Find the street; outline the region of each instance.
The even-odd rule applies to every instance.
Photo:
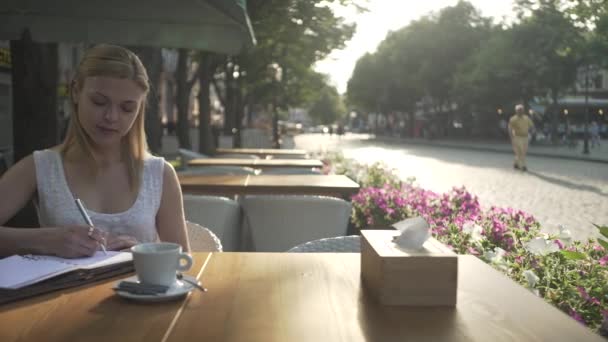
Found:
[[[608,225],[608,164],[539,157],[528,157],[528,166],[529,172],[525,173],[512,168],[513,156],[509,154],[415,145],[407,146],[396,143],[384,143],[371,140],[365,135],[349,134],[341,137],[318,134],[304,134],[295,137],[296,148],[302,148],[314,152],[334,151],[341,150],[346,157],[354,159],[362,163],[382,162],[391,168],[396,169],[402,178],[415,177],[417,184],[424,188],[438,192],[445,192],[455,186],[465,186],[472,194],[477,195],[483,208],[492,206],[509,207],[522,210],[532,214],[539,220],[545,232],[556,232],[559,224],[570,230],[574,238],[580,240],[599,235],[592,223]]]

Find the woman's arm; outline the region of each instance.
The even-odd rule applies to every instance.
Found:
[[[0,257],[16,254],[48,254],[66,257],[80,257],[93,254],[99,247],[98,242],[103,240],[101,232],[96,229],[89,235],[89,227],[83,226],[61,227],[52,227],[36,229],[27,229],[2,226],[31,200],[37,188],[35,165],[31,154],[17,163],[0,178]]]
[[[166,241],[173,242],[181,244],[185,252],[190,250],[184,215],[182,194],[177,175],[171,164],[164,162],[163,183],[161,203],[156,218],[157,231],[161,240]]]
[[[0,227],[0,256],[6,256],[21,253],[29,253],[37,251],[41,246],[41,242],[38,235],[33,233],[31,229],[19,229],[4,227],[3,225],[20,210],[21,210],[32,197],[36,189],[36,180],[34,160],[32,154],[21,160],[3,174],[0,180]]]

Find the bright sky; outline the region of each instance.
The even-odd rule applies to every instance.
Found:
[[[316,65],[316,70],[330,76],[330,82],[337,86],[339,92],[344,93],[357,59],[367,52],[374,52],[379,44],[385,37],[387,33],[408,25],[410,21],[415,20],[433,11],[435,12],[447,6],[455,5],[459,0],[370,0],[368,6],[369,12],[358,14],[355,10],[336,9],[337,14],[357,23],[357,30],[352,40],[347,42],[345,50],[335,51],[327,58]],[[513,0],[468,0],[481,11],[482,15],[493,17],[498,21],[505,17],[513,17]]]

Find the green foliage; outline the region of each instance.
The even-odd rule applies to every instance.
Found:
[[[309,111],[310,118],[316,123],[325,124],[331,124],[339,120],[344,116],[346,111],[339,95],[334,87],[325,86],[321,88],[321,93],[311,107]]]
[[[243,87],[251,98],[258,103],[270,103],[278,90],[280,100],[279,104],[283,107],[301,105],[314,100],[318,95],[318,90],[325,81],[323,77],[312,70],[313,64],[324,58],[332,51],[344,47],[344,43],[354,35],[355,24],[347,23],[344,18],[335,15],[329,5],[338,3],[359,8],[364,1],[346,0],[323,1],[319,0],[304,1],[288,0],[249,0],[248,9],[258,45],[238,57],[239,70],[243,76]],[[280,87],[273,88],[273,81],[268,68],[273,62],[281,66],[283,73]]]
[[[410,178],[403,182],[395,169],[391,169],[386,165],[382,163],[375,163],[370,165],[358,163],[351,159],[345,158],[343,154],[338,152],[323,155],[324,164],[328,166],[324,173],[333,174],[338,174],[345,175],[352,179],[362,187],[379,187],[386,185],[398,187],[404,184],[410,184],[414,182],[414,178]]]
[[[477,199],[464,189],[455,189],[442,195],[426,190],[407,182],[401,183],[392,171],[380,166],[364,167],[340,155],[328,155],[326,162],[330,171],[345,174],[361,183],[361,191],[352,197],[353,209],[353,222],[359,229],[385,227],[406,218],[420,216],[429,222],[433,235],[440,241],[458,253],[475,255],[527,288],[533,293],[561,310],[594,331],[606,335],[608,323],[608,255],[604,240],[573,241],[569,232],[561,227],[559,234],[545,234],[541,232],[541,224],[531,216],[519,210],[492,207],[483,211]],[[595,225],[603,236],[608,238],[608,226]]]
[[[490,24],[489,20],[480,16],[479,12],[468,2],[461,1],[454,6],[445,8],[436,15],[425,17],[397,31],[389,33],[375,54],[367,54],[358,61],[348,85],[347,95],[349,103],[367,111],[411,110],[421,97],[428,96],[438,105],[445,105],[454,94],[454,77],[461,64],[478,49],[480,43],[488,35]]]
[[[455,5],[420,19],[399,30],[389,33],[376,52],[360,58],[349,81],[347,95],[348,103],[362,110],[386,113],[392,111],[412,112],[416,105],[422,104],[425,112],[456,112],[462,116],[475,112],[489,115],[496,121],[496,108],[512,108],[513,104],[539,99],[545,102],[553,101],[571,89],[576,80],[578,67],[585,63],[608,65],[608,2],[603,0],[517,0],[516,5],[518,19],[512,23],[493,24],[490,19],[483,17],[468,1],[460,1]],[[457,109],[452,109],[450,104],[458,104]]]

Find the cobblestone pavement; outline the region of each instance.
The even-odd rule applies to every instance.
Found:
[[[472,193],[478,196],[482,207],[486,208],[492,205],[520,209],[533,214],[541,223],[545,231],[552,232],[557,231],[558,225],[562,225],[571,231],[575,238],[581,240],[591,236],[597,236],[596,230],[591,223],[608,224],[608,164],[538,157],[528,157],[529,172],[525,173],[512,169],[513,159],[508,154],[424,146],[405,146],[394,143],[381,143],[370,140],[364,135],[347,135],[341,138],[318,134],[306,134],[295,137],[296,147],[318,152],[341,150],[345,156],[364,163],[382,162],[397,170],[404,179],[413,175],[420,186],[438,192],[445,192],[455,186],[464,186]]]

